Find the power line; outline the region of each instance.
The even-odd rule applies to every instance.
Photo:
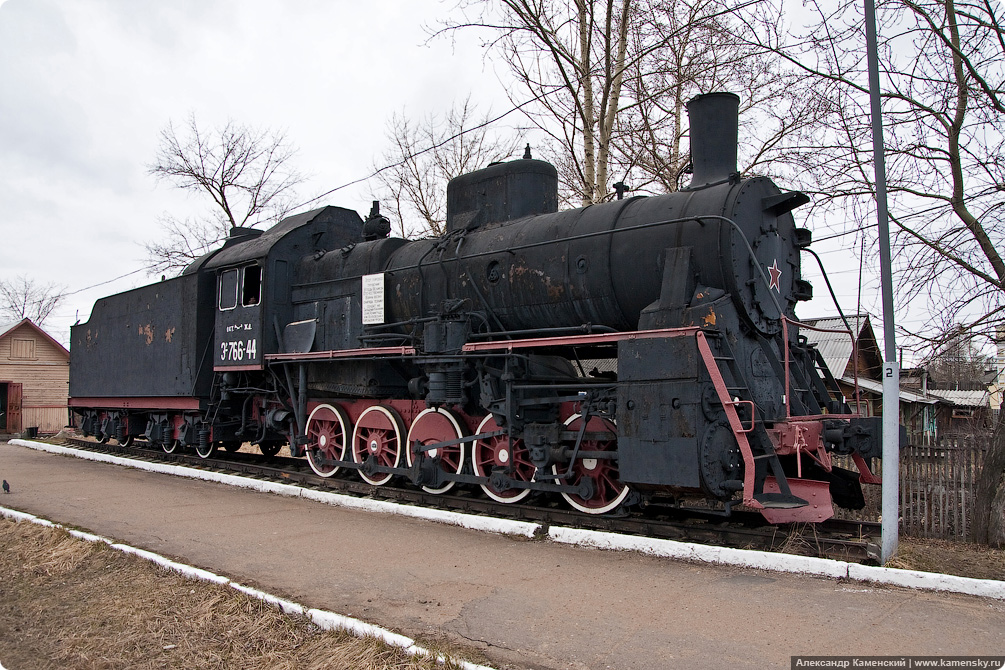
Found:
[[[114,278],[86,287],[72,291],[60,294],[60,297],[66,297],[108,284],[141,272],[145,272],[154,266],[150,266],[146,266]]]
[[[290,211],[300,209],[338,191],[368,180],[387,170],[403,165],[412,159],[441,147],[466,134],[493,124],[528,105],[561,90],[559,87],[555,87],[514,106],[505,112],[472,127],[464,129],[445,139],[426,148],[406,156],[400,161],[380,168],[368,175],[333,188],[328,191],[292,207]],[[141,272],[145,272],[155,267],[155,262],[119,276],[90,286],[61,294],[61,297],[66,297],[108,284]],[[220,243],[223,239],[218,239],[213,244]]]
[[[330,195],[335,192],[369,180],[387,170],[404,165],[412,159],[434,150],[470,132],[481,129],[498,121],[530,104],[561,90],[558,86],[548,91],[543,92],[511,108],[507,111],[491,119],[485,121],[470,128],[464,129],[443,140],[417,152],[408,155],[398,162],[382,167],[368,175],[333,188],[328,191],[295,206],[290,209],[299,209]]]
[[[873,223],[849,230],[827,236],[815,238],[813,239],[813,243],[817,243],[838,238],[870,229],[878,227],[878,223]]]

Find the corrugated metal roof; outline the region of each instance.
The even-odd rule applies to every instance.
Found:
[[[852,340],[844,333],[840,338],[833,337],[828,333],[813,333],[807,330],[807,336],[810,342],[816,345],[832,375],[839,377],[844,375],[853,352]],[[817,340],[816,336],[828,336]]]
[[[989,404],[989,393],[985,390],[954,390],[930,389],[929,393],[934,396],[944,399],[958,406],[979,407],[987,407]]]
[[[853,342],[847,331],[843,320],[839,317],[826,317],[828,318],[810,319],[802,321],[807,325],[823,329],[827,331],[842,331],[840,332],[822,332],[806,328],[801,331],[807,338],[809,342],[816,345],[832,375],[839,378],[843,376],[852,357],[853,351]],[[853,315],[848,317],[848,321],[854,330],[857,324],[860,334],[868,320],[868,315]]]
[[[909,389],[900,388],[899,397],[901,401],[913,403],[936,404],[940,398],[930,396],[926,397]],[[883,391],[883,387],[882,382],[862,378],[858,378],[858,384],[859,388],[881,395]],[[845,377],[841,380],[849,385],[854,385],[855,381],[852,377]]]

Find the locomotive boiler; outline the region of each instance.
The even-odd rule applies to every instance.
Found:
[[[716,92],[690,101],[692,174],[690,186],[664,196],[631,198],[558,212],[557,173],[549,163],[526,157],[457,177],[448,184],[446,232],[440,237],[412,241],[392,237],[376,203],[366,221],[347,209],[327,207],[290,217],[267,231],[235,229],[225,245],[193,263],[181,277],[103,299],[71,334],[71,402],[85,432],[125,442],[140,436],[169,450],[189,446],[202,455],[250,441],[272,454],[285,442],[321,476],[352,472],[375,486],[406,480],[434,494],[469,485],[502,503],[520,502],[533,494],[558,494],[584,513],[602,513],[655,498],[705,499],[727,512],[740,503],[775,522],[823,520],[832,514],[831,500],[847,507],[862,506],[861,481],[874,482],[868,463],[880,454],[879,421],[854,414],[815,349],[801,333],[793,308],[813,293],[800,274],[800,250],[811,245],[810,231],[796,226],[791,211],[809,200],[802,192],[782,191],[767,177],[742,178],[736,167],[738,97]],[[834,467],[833,454],[851,456],[860,472]]]

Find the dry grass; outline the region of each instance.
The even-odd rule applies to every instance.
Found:
[[[342,632],[321,631],[305,617],[292,617],[227,587],[191,580],[100,544],[78,540],[62,530],[0,519],[0,662],[10,669],[59,668],[266,668],[306,670],[323,668],[412,670],[442,668],[429,659],[417,659],[373,639],[359,639]]]
[[[1005,550],[963,542],[952,542],[943,540],[901,537],[899,542],[898,553],[887,563],[888,567],[935,572],[981,579],[1005,580]]]
[[[915,570],[982,579],[1005,580],[1005,549],[995,549],[980,545],[964,542],[900,536],[897,554],[887,563],[887,567]],[[782,553],[819,557],[821,549],[816,538],[816,529],[813,524],[794,524],[785,539],[773,550]]]

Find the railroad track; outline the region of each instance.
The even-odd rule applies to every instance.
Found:
[[[832,519],[819,524],[776,526],[767,524],[759,514],[739,511],[727,517],[708,511],[657,504],[650,504],[629,514],[592,516],[560,507],[557,501],[553,504],[502,504],[481,496],[479,492],[459,487],[444,495],[429,494],[421,490],[387,485],[375,486],[353,479],[335,477],[325,478],[315,474],[304,459],[236,452],[215,452],[213,457],[204,459],[192,453],[177,452],[169,454],[138,441],[128,446],[77,438],[62,438],[63,443],[82,449],[152,462],[178,464],[205,470],[243,475],[267,481],[296,484],[304,487],[356,496],[491,517],[536,522],[545,527],[552,525],[730,547],[812,555],[856,562],[878,564],[880,523]]]

